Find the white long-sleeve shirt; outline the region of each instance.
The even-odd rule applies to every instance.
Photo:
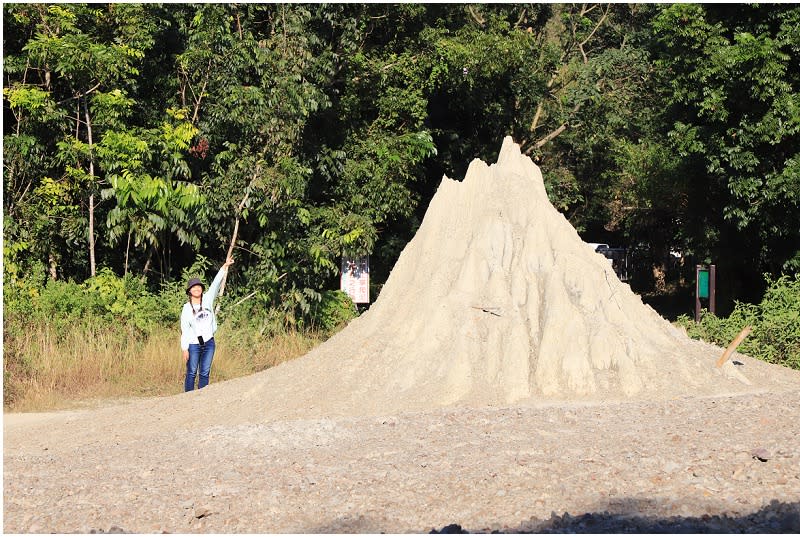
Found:
[[[217,329],[217,322],[214,310],[214,301],[219,291],[227,267],[222,267],[207,290],[201,297],[201,304],[193,306],[190,301],[184,304],[181,314],[181,350],[188,350],[190,344],[199,344],[197,336],[202,336],[205,341],[211,340]]]

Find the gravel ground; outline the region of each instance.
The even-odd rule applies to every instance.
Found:
[[[44,416],[6,416],[4,427],[4,533],[132,532],[137,533],[407,533],[450,532],[781,533],[800,532],[800,392],[794,391],[716,397],[586,404],[557,403],[501,408],[449,408],[384,416],[293,419],[231,425],[195,426],[193,430],[153,428],[141,434],[120,434],[112,428],[91,429],[87,423],[103,423],[96,411],[57,413]],[[113,408],[118,417],[140,415],[154,405],[133,403]],[[42,431],[75,431],[70,441]]]

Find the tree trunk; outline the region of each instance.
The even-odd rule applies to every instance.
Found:
[[[89,246],[90,268],[90,274],[93,278],[96,274],[95,246],[94,235],[94,194],[92,193],[89,197]]]
[[[153,249],[149,247],[148,251],[148,255],[147,259],[143,268],[143,277],[146,277],[147,272],[150,270],[150,266],[152,261]]]
[[[90,273],[93,278],[96,274],[95,243],[94,226],[94,193],[92,192],[89,197],[89,246],[90,268]],[[89,173],[92,184],[91,188],[93,188],[94,178],[94,168],[92,151],[93,149],[92,126],[88,108],[88,98],[84,97],[84,106],[88,145],[90,154],[89,159]]]
[[[124,272],[124,276],[127,276],[128,271],[129,255],[130,246],[132,231],[129,229],[127,240],[125,255]]]
[[[53,281],[57,280],[57,263],[54,255],[51,251],[48,256],[49,264],[49,269],[50,277]]]

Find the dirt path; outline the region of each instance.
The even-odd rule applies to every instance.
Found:
[[[582,524],[598,528],[638,524],[640,531],[698,527],[713,531],[800,531],[800,393],[793,391],[646,402],[526,405],[510,407],[450,408],[380,416],[324,417],[176,427],[156,414],[171,405],[179,410],[191,399],[213,405],[213,393],[198,393],[140,402],[98,410],[34,416],[5,415],[4,480],[4,532],[103,532],[117,528],[136,533],[429,532],[455,523],[470,531],[574,530]],[[131,423],[166,423],[134,432],[124,421],[139,416]],[[552,513],[593,514],[583,519],[550,518]],[[116,427],[105,420],[112,414],[119,418]]]

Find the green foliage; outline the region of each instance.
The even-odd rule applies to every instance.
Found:
[[[686,176],[680,172],[680,163],[665,142],[652,137],[634,143],[627,139],[613,140],[609,148],[610,167],[602,176],[611,186],[605,201],[606,229],[624,229],[627,236],[656,245],[676,247],[681,236],[680,222],[686,209]]]
[[[744,243],[747,237],[755,237],[755,248],[736,253],[740,263],[775,274],[797,253],[800,236],[797,226],[784,225],[800,218],[800,176],[797,165],[800,143],[800,103],[796,89],[800,80],[796,26],[800,13],[796,6],[741,5],[733,9],[707,5],[677,4],[659,8],[652,22],[654,35],[662,47],[656,65],[661,70],[670,90],[667,100],[671,143],[688,164],[699,192],[705,192],[707,211],[724,215],[724,221],[711,224],[725,235],[719,239],[729,243]]]
[[[89,312],[107,321],[112,325],[116,324],[135,328],[143,335],[158,326],[174,324],[180,311],[180,303],[176,306],[169,295],[163,296],[154,295],[148,292],[141,280],[130,276],[120,278],[107,269],[101,269],[95,277],[89,279],[82,285],[84,297],[90,308]],[[170,305],[178,307],[166,307]]]
[[[27,123],[46,123],[63,119],[66,113],[63,109],[59,109],[57,105],[53,100],[50,93],[34,86],[14,82],[10,87],[4,87],[3,93],[18,124]]]
[[[548,197],[552,204],[559,210],[563,212],[585,200],[584,196],[580,191],[580,186],[576,177],[567,167],[556,167],[550,169],[543,175],[543,179]],[[578,229],[582,226],[576,222],[574,226]]]
[[[314,325],[328,334],[332,333],[340,329],[347,323],[358,315],[355,305],[347,294],[338,290],[322,292],[321,300],[313,309],[313,315]]]
[[[151,294],[140,279],[130,276],[120,278],[106,268],[100,270],[97,275],[81,284],[69,281],[49,280],[41,287],[30,281],[19,282],[5,288],[4,303],[6,319],[10,325],[23,327],[29,323],[40,323],[52,326],[58,334],[64,335],[77,326],[92,325],[105,326],[108,330],[127,331],[132,328],[140,335],[145,335],[153,328],[176,323],[179,314],[181,301],[176,303],[174,293]]]
[[[108,187],[102,191],[102,199],[114,199],[116,205],[107,213],[108,240],[114,246],[124,237],[133,238],[134,247],[154,248],[159,246],[166,231],[172,231],[181,242],[199,246],[199,238],[191,226],[190,211],[200,203],[202,198],[196,186],[185,181],[188,177],[189,171],[184,158],[192,139],[198,133],[197,129],[186,120],[186,111],[167,109],[167,118],[159,128],[141,132],[109,130],[105,132],[96,149],[100,166],[107,173]],[[151,171],[161,172],[152,176]]]
[[[34,270],[36,282],[45,278],[82,281],[89,275],[89,199],[94,203],[94,247],[98,265],[145,280],[151,292],[172,284],[200,254],[222,260],[236,230],[236,264],[229,287],[234,299],[253,295],[243,307],[259,326],[305,324],[337,278],[340,255],[371,255],[378,287],[417,226],[443,174],[460,179],[473,158],[492,161],[503,137],[510,134],[542,169],[549,198],[587,238],[666,251],[674,248],[730,266],[734,281],[800,267],[798,243],[800,102],[797,95],[800,9],[792,5],[492,4],[11,4],[4,4],[4,101],[8,119],[4,140],[4,255],[9,281],[23,286],[24,274]]]
[[[752,325],[752,332],[738,348],[739,352],[773,363],[800,370],[800,275],[792,277],[785,275],[774,281],[767,275],[768,288],[764,297],[760,304],[737,303],[735,309],[728,318],[721,318],[705,311],[699,324],[687,316],[681,316],[678,320],[679,325],[683,326],[691,337],[708,341],[724,347],[728,345],[745,326]]]

